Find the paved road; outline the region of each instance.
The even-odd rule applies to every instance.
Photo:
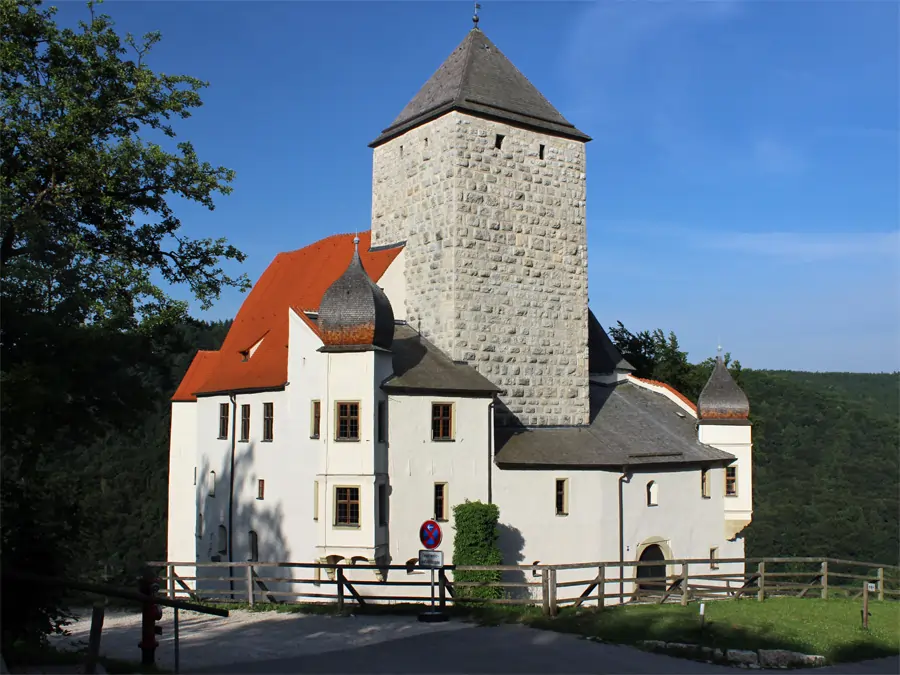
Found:
[[[181,673],[425,673],[439,675],[454,673],[479,674],[646,673],[675,674],[738,673],[737,669],[653,654],[631,648],[581,640],[574,636],[516,626],[480,627],[458,621],[429,625],[404,617],[338,617],[267,613],[232,612],[228,620],[182,612],[180,650]],[[109,615],[104,626],[102,652],[111,657],[138,660],[139,617],[133,614]],[[815,673],[841,673],[865,675],[900,673],[900,657],[859,664],[819,669]],[[157,664],[170,670],[174,665],[171,613],[163,619],[164,631],[157,654]],[[69,642],[87,639],[89,620],[74,624]]]

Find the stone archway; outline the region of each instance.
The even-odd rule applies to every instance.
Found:
[[[655,562],[659,560],[660,564],[656,564],[644,565],[637,567],[638,591],[664,592],[666,588],[666,583],[665,578],[667,569],[665,564],[666,554],[658,542],[645,546],[638,559],[640,562]],[[651,578],[653,580],[644,581]]]

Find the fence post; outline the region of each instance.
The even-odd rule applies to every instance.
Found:
[[[554,567],[549,570],[549,606],[551,616],[557,616],[557,590],[556,581],[557,571]]]
[[[598,569],[598,608],[603,608],[605,605],[605,583],[606,585],[605,576],[605,565],[600,565]]]
[[[248,602],[251,609],[254,605],[255,595],[254,589],[253,568],[253,565],[248,565],[247,570],[247,582]]]
[[[444,568],[442,567],[438,569],[439,599],[439,607],[441,611],[444,611],[446,607],[446,574]]]
[[[878,600],[883,602],[884,598],[884,568],[877,568],[877,584]]]
[[[104,601],[98,601],[94,603],[93,607],[88,649],[85,664],[85,673],[91,674],[95,673],[99,653],[105,610]]]
[[[549,574],[550,570],[546,568],[541,569],[542,607],[542,613],[547,616],[550,615],[549,582]]]
[[[823,561],[821,565],[821,599],[828,599],[828,561]]]
[[[167,565],[167,580],[168,598],[174,600],[175,598],[175,565]]]
[[[338,604],[338,610],[343,612],[344,606],[344,574],[341,566],[337,566],[336,569],[337,586],[338,598],[337,596]]]
[[[681,605],[684,606],[688,605],[689,597],[689,566],[687,563],[683,563],[683,568],[681,585],[682,585]]]
[[[765,562],[760,562],[758,565],[758,601],[762,602],[765,598]]]

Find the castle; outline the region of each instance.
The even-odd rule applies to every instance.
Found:
[[[702,558],[715,570],[720,558],[743,558],[742,530],[752,518],[751,432],[748,401],[720,359],[696,406],[665,384],[638,379],[588,307],[585,144],[591,139],[560,114],[476,26],[373,143],[372,229],[357,235],[335,235],[275,258],[246,298],[220,350],[198,352],[173,398],[169,479],[168,559],[172,561],[351,561],[372,579],[381,565],[406,563],[417,557],[419,525],[427,518],[446,521],[444,550],[452,551],[452,506],[471,499],[498,504],[501,516],[501,546],[506,564]]]

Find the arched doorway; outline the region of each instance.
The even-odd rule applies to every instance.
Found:
[[[652,564],[637,566],[638,591],[665,591],[666,585],[665,577],[666,575],[666,566],[664,563],[657,565]],[[644,549],[639,558],[640,562],[651,562],[660,561],[661,563],[666,560],[665,554],[661,547],[657,544],[650,544]],[[646,579],[654,579],[651,581],[641,581]]]

